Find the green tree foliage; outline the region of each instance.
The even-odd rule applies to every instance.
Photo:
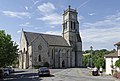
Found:
[[[92,59],[92,66],[95,66],[99,68],[101,65],[103,68],[105,68],[105,60],[104,57],[107,54],[115,52],[115,50],[111,50],[111,51],[109,51],[105,49],[101,49],[101,50],[94,50],[92,51],[92,56],[90,55],[91,54],[91,50],[86,50],[86,51],[84,51],[83,53],[87,53],[88,55],[83,56],[83,64],[84,66],[90,66],[91,65],[91,59]],[[89,53],[89,54],[88,54]]]
[[[99,58],[95,60],[97,61],[95,63],[94,61],[94,66],[98,67],[99,69],[101,65],[103,67],[105,68],[105,59],[103,58]]]
[[[18,45],[12,41],[11,40],[11,35],[7,34],[6,34],[4,30],[0,30],[0,67],[4,67],[7,66],[12,65],[17,58],[18,54],[17,55],[18,48],[17,50]]]
[[[116,66],[120,68],[120,59],[119,59],[115,62],[115,66]]]
[[[89,66],[90,66],[89,63],[90,65],[89,60],[89,55],[85,55],[84,57],[83,55],[83,62],[82,63],[84,67]]]

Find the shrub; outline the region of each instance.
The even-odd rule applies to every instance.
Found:
[[[115,62],[115,66],[120,67],[120,59]]]

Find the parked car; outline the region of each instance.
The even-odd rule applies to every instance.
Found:
[[[9,72],[12,73],[15,71],[11,66],[5,68],[8,68]]]
[[[3,74],[5,77],[10,75],[9,69],[7,68],[3,68]]]
[[[38,73],[39,77],[42,76],[50,76],[50,72],[49,68],[45,67],[42,67],[38,69]]]
[[[0,68],[0,80],[3,79],[4,75],[3,69]]]

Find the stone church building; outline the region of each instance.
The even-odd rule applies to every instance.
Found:
[[[20,46],[19,63],[19,68],[24,68],[22,69],[31,68],[35,66],[43,66],[47,64],[49,67],[54,68],[61,68],[74,67],[78,67],[82,66],[82,43],[81,38],[79,32],[79,24],[77,14],[78,14],[76,10],[77,9],[72,9],[69,5],[68,9],[65,10],[63,14],[62,34],[62,36],[54,35],[52,35],[39,33],[31,32],[24,31],[22,30],[20,41]]]

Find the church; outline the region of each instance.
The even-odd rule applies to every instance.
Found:
[[[77,14],[78,14],[76,9],[72,9],[70,6],[64,11],[63,15],[62,32],[62,36],[56,35],[43,34],[41,33],[30,32],[22,30],[20,41],[20,46],[19,63],[19,68],[25,69],[30,68],[32,68],[36,66],[44,66],[46,65],[50,67],[51,68],[60,68],[77,67],[81,67],[82,65],[82,42],[81,37],[79,33],[79,24]]]

